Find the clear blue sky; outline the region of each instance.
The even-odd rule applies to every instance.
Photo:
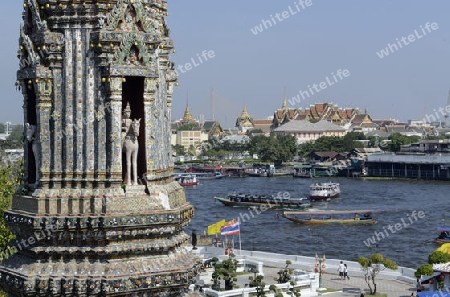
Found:
[[[347,69],[351,74],[333,85],[326,85],[324,89],[294,107],[305,107],[316,102],[332,102],[341,107],[358,107],[363,111],[366,106],[373,117],[391,117],[401,120],[424,118],[425,106],[427,113],[447,105],[447,98],[450,87],[450,19],[448,15],[450,4],[449,0],[422,1],[414,0],[410,1],[312,0],[312,6],[302,8],[296,0],[261,1],[251,0],[211,1],[207,0],[169,1],[169,13],[168,22],[177,51],[172,58],[179,65],[184,65],[193,59],[199,65],[179,75],[180,86],[176,88],[173,98],[173,119],[181,118],[186,104],[187,91],[189,95],[189,105],[194,116],[204,114],[206,119],[212,118],[211,89],[215,90],[215,117],[226,127],[232,127],[245,102],[253,118],[264,118],[273,114],[275,109],[281,107],[285,87],[288,100],[315,84],[325,81],[327,76],[332,80],[332,72]],[[0,20],[0,30],[2,38],[0,85],[2,90],[0,116],[0,121],[22,122],[22,96],[14,89],[15,75],[18,66],[17,51],[23,1],[9,0],[3,4]],[[422,37],[398,49],[381,59],[376,53],[410,34],[415,34],[414,29]],[[262,20],[269,21],[272,14],[277,23],[256,35],[250,30],[260,25]],[[214,51],[215,57],[200,64],[197,55],[205,51]],[[439,28],[424,35],[420,26],[424,27],[427,22],[436,22]],[[285,20],[279,21],[275,15],[287,11]]]

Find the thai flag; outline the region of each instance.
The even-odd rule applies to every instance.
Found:
[[[239,222],[232,222],[232,223],[225,225],[221,227],[221,234],[222,236],[235,235],[240,233]]]

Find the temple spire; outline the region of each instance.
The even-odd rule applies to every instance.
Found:
[[[286,89],[284,89],[284,98],[282,108],[282,110],[286,110],[288,109],[287,106],[286,91]]]
[[[240,117],[242,119],[251,119],[250,115],[248,113],[247,108],[245,103],[244,106],[244,107]]]
[[[188,106],[188,102],[186,105],[186,107],[183,118],[183,122],[192,122],[193,120],[193,119]]]
[[[240,116],[237,118],[236,123],[236,128],[237,126],[240,130],[240,131],[245,133],[247,130],[253,128],[253,120],[249,114],[247,110],[246,104],[244,104],[244,107]]]

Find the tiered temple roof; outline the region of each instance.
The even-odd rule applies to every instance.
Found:
[[[305,120],[314,122],[318,121],[323,120],[329,121],[339,125],[344,125],[348,123],[353,121],[354,117],[360,114],[359,108],[339,108],[338,106],[331,103],[316,103],[304,109],[299,108],[293,109],[287,108],[286,104],[286,100],[285,98],[281,109],[279,109],[274,112],[273,127],[274,128],[278,127],[292,120]]]

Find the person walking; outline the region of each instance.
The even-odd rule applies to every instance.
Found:
[[[338,269],[339,275],[342,281],[343,280],[345,279],[344,277],[345,267],[342,260],[341,262],[340,260],[340,263]]]
[[[421,283],[419,278],[417,278],[416,288],[417,292],[421,292]]]
[[[349,280],[350,278],[348,275],[348,269],[347,264],[344,264],[345,267],[344,272],[344,280],[347,279]]]

